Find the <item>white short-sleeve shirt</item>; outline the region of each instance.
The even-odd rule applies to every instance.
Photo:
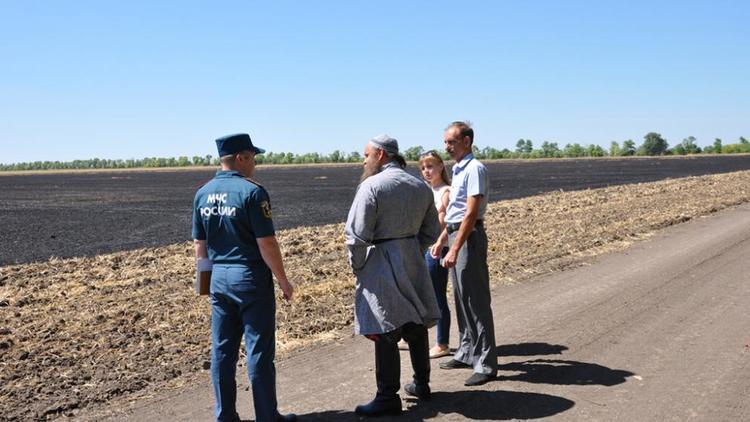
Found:
[[[467,154],[464,158],[453,166],[453,175],[445,221],[450,224],[457,223],[461,223],[465,215],[467,208],[467,201],[469,196],[481,195],[478,218],[483,220],[488,200],[489,180],[486,167],[476,159],[471,154]]]

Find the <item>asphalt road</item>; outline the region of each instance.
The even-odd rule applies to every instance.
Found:
[[[62,257],[87,256],[110,252],[177,243],[190,239],[190,210],[195,190],[213,176],[213,169],[174,171],[63,173],[52,173],[29,175],[0,175],[0,219],[3,223],[3,233],[0,242],[0,265],[48,260],[51,256]],[[575,190],[750,169],[750,155],[672,158],[525,160],[509,160],[487,163],[491,181],[490,201],[523,197],[556,190]],[[346,217],[361,171],[361,165],[336,166],[260,167],[256,176],[269,190],[274,210],[274,221],[278,229],[343,222]],[[409,170],[417,172],[413,164]]]
[[[664,230],[652,239],[635,244],[628,249],[596,258],[589,265],[542,277],[518,285],[497,287],[492,291],[500,372],[497,380],[480,387],[463,387],[463,380],[471,374],[464,370],[442,371],[433,363],[432,383],[433,401],[422,402],[402,397],[406,413],[390,420],[415,421],[499,420],[534,419],[569,421],[735,421],[750,420],[750,259],[750,205],[744,205]],[[297,413],[306,421],[354,421],[353,407],[371,399],[374,393],[373,347],[367,339],[350,336],[341,341],[291,357],[277,364],[280,411]],[[133,421],[150,420],[194,421],[212,419],[212,391],[205,372],[203,380],[190,388],[129,406],[114,405],[79,416],[91,420],[101,417],[102,411],[116,412],[115,420]],[[246,421],[253,412],[245,374],[240,371],[238,410]],[[406,353],[402,355],[402,383],[411,377]]]

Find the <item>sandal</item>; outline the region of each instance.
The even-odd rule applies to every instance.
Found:
[[[432,348],[431,348],[429,352],[429,356],[431,359],[436,358],[442,357],[450,355],[450,349],[451,348],[447,347],[444,348],[438,345],[437,345]]]

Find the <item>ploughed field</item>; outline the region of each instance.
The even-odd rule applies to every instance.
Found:
[[[195,189],[213,176],[214,169],[203,168],[173,171],[111,171],[0,175],[0,218],[4,223],[3,238],[0,244],[0,266],[46,260],[52,257],[91,256],[104,253],[172,244],[190,239],[190,210]],[[558,190],[569,191],[750,169],[750,155],[727,156],[608,159],[512,160],[486,162],[491,180],[490,201],[520,198]],[[361,172],[361,165],[342,165],[259,167],[255,176],[270,191],[276,229],[323,225],[344,221]],[[410,163],[409,170],[416,173],[416,164]]]

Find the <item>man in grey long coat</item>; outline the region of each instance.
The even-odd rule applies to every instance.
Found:
[[[395,139],[382,135],[371,139],[365,148],[363,177],[348,215],[345,232],[350,264],[357,279],[355,297],[355,332],[375,341],[377,395],[370,403],[358,406],[355,411],[358,415],[375,416],[400,413],[402,409],[398,392],[400,385],[400,360],[397,342],[403,337],[409,344],[409,350],[414,373],[413,382],[403,387],[407,394],[426,400],[430,399],[429,377],[430,373],[427,328],[435,324],[440,315],[431,280],[424,258],[424,252],[438,237],[440,228],[431,190],[424,182],[404,171],[405,161],[398,153],[398,144]]]

